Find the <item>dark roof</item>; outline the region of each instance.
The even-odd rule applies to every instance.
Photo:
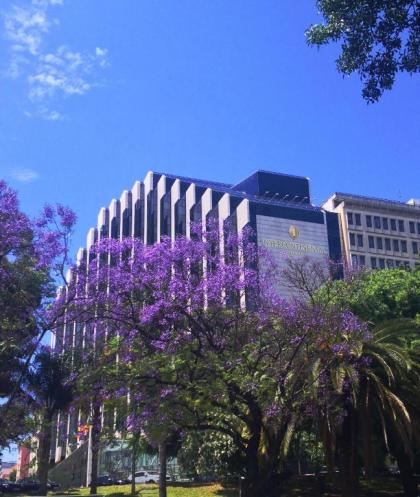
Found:
[[[265,199],[259,196],[248,194],[242,191],[235,190],[233,185],[225,183],[204,180],[170,174],[153,171],[153,174],[159,175],[163,175],[171,179],[183,181],[196,184],[198,186],[212,189],[219,192],[226,193],[238,198],[247,199],[250,201],[266,205],[274,205],[306,210],[317,211],[323,211],[320,207],[312,205],[312,204],[281,200],[271,199]],[[289,176],[294,177],[291,175],[284,175]],[[276,173],[280,175],[282,173]]]
[[[216,189],[220,187],[225,188],[231,188],[231,184],[213,181],[202,180],[200,179],[187,177],[176,175],[165,173],[157,172],[153,171],[153,174],[162,175],[174,180],[178,179],[181,181],[198,184],[196,185],[201,186],[208,188]]]

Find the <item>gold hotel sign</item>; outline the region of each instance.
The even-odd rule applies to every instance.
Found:
[[[295,225],[291,225],[288,231],[289,236],[293,241],[278,240],[274,239],[261,239],[260,244],[268,248],[272,248],[293,251],[301,253],[310,253],[324,255],[328,255],[328,250],[324,247],[307,243],[302,243],[294,241],[299,237],[299,231]]]

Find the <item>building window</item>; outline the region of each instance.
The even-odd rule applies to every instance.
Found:
[[[374,216],[374,227],[375,229],[379,229],[381,228],[381,224],[380,217],[378,216]]]
[[[410,270],[410,263],[407,261],[405,261],[404,264],[404,266],[406,270]]]
[[[366,223],[367,227],[372,227],[372,216],[370,215],[366,215]]]
[[[414,241],[412,243],[412,250],[414,254],[418,254],[418,243]]]
[[[410,233],[414,234],[415,232],[415,223],[413,221],[409,221],[409,227]]]
[[[388,222],[388,218],[384,218],[386,217],[382,218],[382,225],[383,229],[388,230],[389,228]]]
[[[374,237],[372,236],[368,236],[368,242],[369,248],[375,248],[374,239]]]
[[[417,225],[417,234],[419,234],[420,236],[420,222],[418,222]]]
[[[353,225],[353,214],[352,212],[348,212],[347,215],[347,220],[349,225]]]
[[[381,249],[383,249],[383,245],[382,238],[378,237],[376,239],[376,245],[377,249],[383,250]]]
[[[364,255],[360,255],[359,258],[359,262],[361,266],[365,266],[366,264],[366,260]]]
[[[351,246],[355,246],[355,235],[354,233],[350,233],[349,235],[350,239],[350,244]]]
[[[360,234],[358,234],[357,237],[357,246],[359,247],[363,247],[363,236]]]
[[[394,219],[390,219],[391,230],[396,231],[397,229],[396,224],[396,220]]]
[[[372,269],[376,269],[377,267],[377,262],[376,257],[371,257],[371,265]]]
[[[402,220],[398,220],[398,226],[399,232],[404,232],[404,221]]]
[[[391,249],[391,240],[389,238],[385,238],[385,250],[390,251]]]
[[[355,215],[355,222],[356,226],[361,226],[361,215],[357,213]]]
[[[358,264],[358,260],[357,255],[353,254],[352,253],[351,259],[352,257],[352,264],[353,266],[357,266]]]
[[[387,259],[387,267],[391,269],[392,268],[394,267],[394,263],[392,259]]]
[[[399,241],[397,239],[393,239],[393,250],[398,252],[399,250]]]
[[[407,252],[407,242],[405,240],[401,240],[401,248],[402,252]]]
[[[381,258],[378,259],[379,265],[379,267],[382,269],[386,268],[385,267],[385,260]]]

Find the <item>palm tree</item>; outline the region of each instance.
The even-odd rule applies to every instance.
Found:
[[[419,440],[419,425],[420,391],[418,386],[420,379],[420,357],[418,351],[410,346],[419,333],[419,327],[414,321],[407,319],[387,321],[373,330],[373,339],[364,344],[362,353],[366,366],[362,369],[359,383],[358,402],[360,425],[365,447],[364,455],[365,465],[369,476],[372,471],[372,431],[371,421],[373,416],[379,420],[384,442],[390,453],[394,456],[398,463],[405,495],[410,496],[417,496],[417,484],[413,474],[413,449],[415,442]]]
[[[356,496],[358,491],[359,459],[359,446],[363,448],[363,460],[368,476],[372,475],[374,439],[382,438],[387,449],[398,462],[405,496],[417,496],[417,485],[413,475],[412,455],[415,441],[419,439],[418,427],[419,423],[420,398],[418,386],[420,379],[420,356],[417,350],[410,347],[414,337],[418,337],[419,328],[413,320],[401,319],[388,321],[372,329],[372,339],[365,341],[360,349],[353,351],[353,362],[345,358],[333,360],[327,372],[330,385],[333,389],[334,406],[340,408],[344,414],[340,423],[334,423],[330,400],[330,405],[320,410],[319,429],[324,445],[328,465],[332,466],[335,453],[340,467],[343,496]]]
[[[40,481],[40,495],[47,495],[47,486],[52,426],[54,415],[60,410],[67,408],[71,402],[73,397],[73,386],[69,380],[69,369],[65,358],[54,354],[45,348],[37,355],[35,359],[28,377],[28,389],[33,401],[40,416],[40,425],[39,444],[37,457],[38,461],[38,477]]]

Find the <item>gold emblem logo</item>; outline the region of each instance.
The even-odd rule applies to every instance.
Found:
[[[295,240],[299,235],[299,231],[297,227],[293,225],[292,224],[289,228],[288,232],[291,239]]]

